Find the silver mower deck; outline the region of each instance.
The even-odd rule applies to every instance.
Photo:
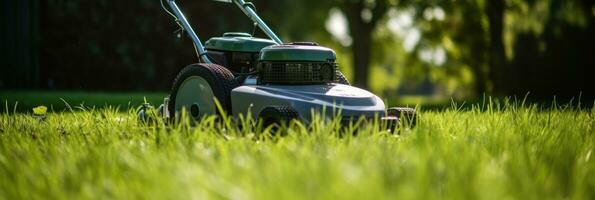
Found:
[[[386,115],[386,108],[384,102],[377,96],[365,90],[352,86],[334,83],[319,85],[256,85],[252,79],[248,78],[243,85],[233,89],[231,93],[232,105],[232,112],[233,116],[237,117],[241,114],[251,113],[252,117],[256,118],[264,108],[272,106],[287,106],[293,108],[299,113],[300,119],[307,123],[311,121],[312,112],[324,113],[326,117],[333,117],[339,114],[344,118],[375,117],[381,117]]]

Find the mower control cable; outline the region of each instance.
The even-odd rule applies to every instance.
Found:
[[[232,0],[232,2],[238,6],[253,22],[257,24],[262,31],[270,38],[275,42],[278,44],[283,44],[282,40],[277,36],[255,12],[255,7],[252,3],[248,2],[246,2],[243,0]]]
[[[169,6],[170,10],[166,8],[163,3],[164,0],[160,0],[160,2],[165,11],[171,16],[175,18],[176,24],[182,28],[178,31],[182,30],[187,33],[189,38],[192,40],[198,59],[205,63],[213,63],[206,53],[200,39],[196,34],[178,6],[175,2],[175,0],[165,0]],[[179,33],[178,36],[182,36]]]
[[[166,7],[165,6],[163,3],[164,0],[160,0],[161,8],[162,6],[163,10],[173,18],[175,18],[174,19],[176,23],[179,27],[180,28],[173,32],[176,33],[179,39],[185,30],[179,19]]]

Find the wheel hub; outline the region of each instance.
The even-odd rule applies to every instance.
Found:
[[[193,104],[190,108],[190,112],[191,114],[194,118],[198,118],[199,116],[199,108],[198,104]]]
[[[215,114],[216,112],[216,106],[214,102],[214,95],[212,89],[207,81],[203,77],[197,76],[191,76],[184,80],[180,86],[176,95],[175,106],[176,113],[185,110],[194,118],[199,118],[204,115]]]

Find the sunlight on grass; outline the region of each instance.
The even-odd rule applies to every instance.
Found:
[[[48,112],[46,120],[40,121],[27,114],[0,114],[0,199],[103,199],[107,198],[170,199],[393,199],[398,197],[408,199],[543,199],[595,199],[595,162],[592,155],[595,145],[593,126],[595,111],[561,106],[543,109],[533,105],[524,106],[508,103],[473,106],[469,109],[459,110],[456,106],[443,112],[423,112],[416,128],[402,130],[400,135],[387,133],[371,126],[360,127],[356,135],[343,133],[337,122],[319,120],[308,126],[297,123],[281,129],[285,136],[270,136],[266,128],[249,126],[254,122],[244,121],[241,127],[232,122],[221,122],[212,117],[192,126],[187,120],[177,124],[166,124],[161,121],[148,126],[137,122],[133,109],[127,113],[112,109],[89,109],[58,113]]]

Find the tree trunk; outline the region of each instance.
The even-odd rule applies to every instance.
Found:
[[[341,8],[346,15],[349,25],[349,30],[353,40],[351,52],[352,53],[353,63],[352,67],[354,74],[354,78],[353,85],[362,88],[367,89],[369,85],[369,78],[372,38],[373,31],[379,19],[385,14],[388,9],[388,5],[386,1],[381,0],[376,2],[376,5],[372,8],[366,8],[364,0],[360,0],[358,1],[350,1],[343,4]],[[362,13],[365,9],[369,9],[372,14],[372,17],[366,21],[362,17]]]
[[[506,95],[511,93],[511,89],[510,85],[513,85],[516,81],[516,77],[510,71],[506,61],[503,39],[503,17],[505,9],[505,4],[504,0],[492,0],[487,2],[486,11],[488,18],[490,43],[488,62],[489,70],[488,72],[493,85],[492,92],[500,95],[504,94]]]
[[[361,28],[359,29],[352,30],[352,34],[354,39],[352,46],[352,54],[353,62],[354,82],[353,84],[358,87],[366,89],[368,88],[369,78],[369,68],[371,53],[371,30],[366,30]]]
[[[468,64],[473,74],[474,80],[473,91],[477,97],[489,92],[488,83],[489,79],[488,58],[489,40],[485,39],[488,37],[488,31],[483,27],[482,22],[484,18],[483,8],[477,1],[468,1],[461,3],[458,5],[465,9],[462,13],[464,18],[466,19],[462,26],[458,29],[454,38],[456,42],[461,44],[460,48],[464,54],[462,59],[464,63]]]

